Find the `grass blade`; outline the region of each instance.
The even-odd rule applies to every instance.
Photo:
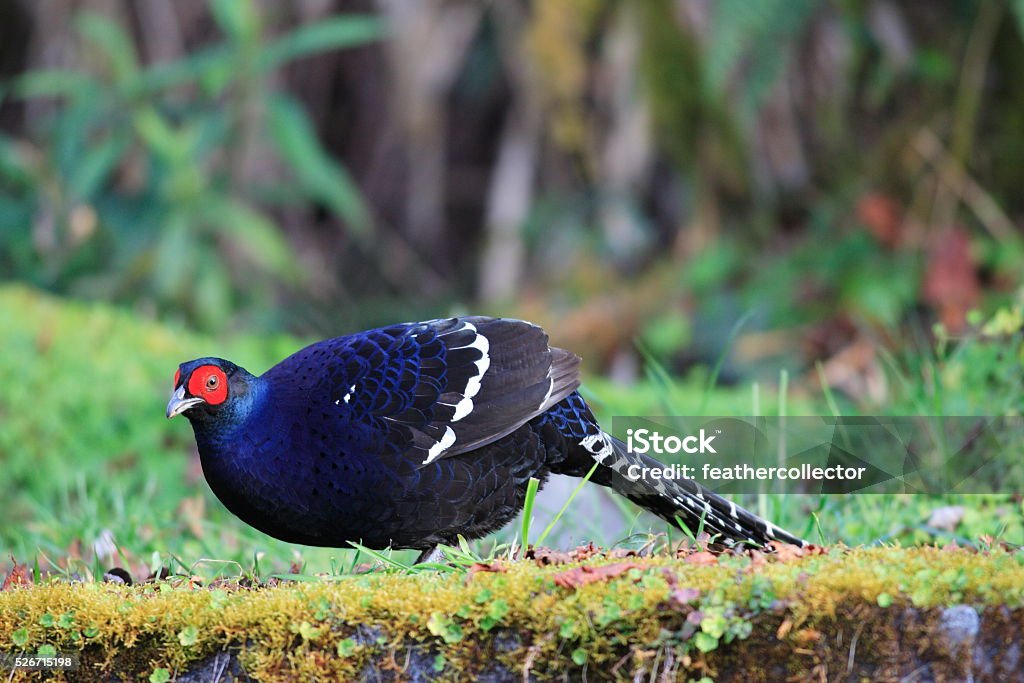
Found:
[[[522,514],[521,533],[523,554],[530,548],[529,537],[530,526],[532,521],[532,514],[536,496],[539,488],[539,480],[531,477],[529,481]]]
[[[538,546],[542,543],[557,524],[569,506],[585,484],[589,481],[599,465],[596,461],[589,471],[580,481],[573,490],[554,518],[550,521],[536,541]]]
[[[412,566],[399,561],[390,556],[378,551],[364,546],[358,543],[350,541],[349,544],[361,552],[366,554],[385,565],[406,571],[412,571]]]

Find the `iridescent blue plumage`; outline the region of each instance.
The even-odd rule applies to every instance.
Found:
[[[292,542],[343,547],[351,540],[373,547],[429,549],[438,544],[482,536],[506,524],[520,511],[530,477],[544,481],[551,472],[583,476],[598,463],[591,480],[610,487],[668,520],[679,518],[695,527],[703,517],[704,527],[725,537],[762,543],[772,539],[799,540],[698,486],[633,481],[622,475],[628,463],[651,463],[602,431],[578,391],[578,357],[548,345],[547,335],[535,325],[513,320],[467,317],[390,326],[319,342],[299,351],[258,377],[226,361],[206,358],[184,364],[168,416],[180,405],[194,427],[205,475],[216,495],[240,518],[269,534]],[[227,401],[213,405],[185,389],[200,386],[191,375],[221,371],[228,384]]]

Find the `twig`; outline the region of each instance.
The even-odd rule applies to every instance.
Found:
[[[1013,223],[990,194],[968,174],[963,165],[956,161],[931,129],[924,128],[913,138],[912,147],[920,156],[934,167],[938,177],[974,214],[982,225],[995,239],[1004,242],[1012,239],[1016,229]]]

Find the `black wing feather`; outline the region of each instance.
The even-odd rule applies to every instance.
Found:
[[[402,454],[420,465],[478,448],[505,436],[568,396],[579,384],[579,358],[568,351],[549,347],[547,334],[539,327],[519,320],[481,317],[461,317],[380,328],[311,345],[267,372],[281,377],[277,385],[289,385],[306,396],[310,390],[321,396],[323,408],[350,423],[367,449]],[[318,377],[313,386],[295,378]]]

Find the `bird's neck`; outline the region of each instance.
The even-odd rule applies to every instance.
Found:
[[[238,444],[240,436],[261,420],[262,408],[266,401],[267,391],[266,383],[259,377],[249,377],[244,387],[244,391],[236,394],[230,402],[214,415],[191,420],[198,446],[201,453],[219,457],[229,457],[233,449],[231,444]]]

